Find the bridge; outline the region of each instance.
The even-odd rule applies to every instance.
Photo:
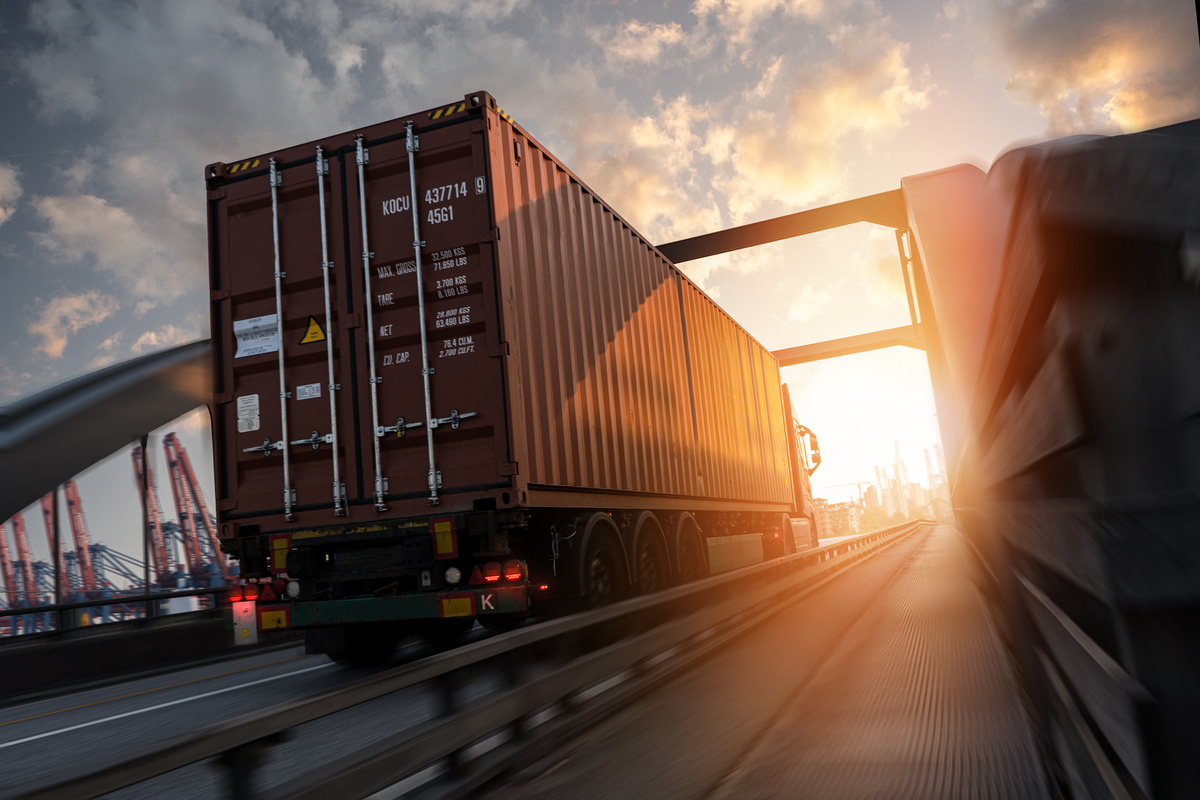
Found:
[[[0,712],[1,794],[24,797],[737,797],[741,796],[1183,798],[1200,792],[1200,768],[1191,751],[1200,734],[1195,622],[1200,615],[1200,560],[1195,557],[1198,366],[1193,354],[1200,323],[1194,213],[1200,191],[1200,148],[1189,125],[1142,134],[1013,151],[985,174],[970,166],[906,178],[890,192],[659,247],[677,262],[861,221],[892,227],[909,300],[912,325],[778,351],[784,365],[892,346],[920,347],[928,358],[951,481],[953,524],[918,519],[600,608],[490,636],[480,631],[454,650],[406,642],[384,668],[338,667],[282,636],[239,651],[220,643],[222,628],[213,613],[133,620],[79,633],[65,625],[0,645],[0,672],[26,682]],[[5,410],[0,419],[3,514],[13,515],[86,467],[78,447],[52,449],[73,435],[87,438],[91,460],[146,436],[205,398],[204,342],[86,377]],[[80,655],[110,662],[107,673],[54,673]],[[149,615],[161,599],[207,589],[122,597]],[[35,610],[60,615],[78,605],[59,602]],[[34,455],[70,452],[51,464]]]

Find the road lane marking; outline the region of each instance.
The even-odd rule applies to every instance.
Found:
[[[325,663],[295,671],[209,692],[115,715],[3,743],[0,743],[0,750],[13,746],[88,727],[176,705],[258,685],[288,677],[334,666],[334,663]]]
[[[146,694],[235,674],[242,672],[294,661],[305,656],[294,656],[287,658],[241,668],[211,675],[202,676],[187,680],[117,696],[93,701],[74,706],[36,714],[0,723],[0,727],[88,707]]]

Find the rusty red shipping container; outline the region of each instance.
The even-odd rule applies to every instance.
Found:
[[[775,358],[481,91],[456,103],[275,153],[207,168],[212,325],[216,370],[217,509],[223,539],[251,524],[256,532],[310,529],[473,510],[550,507],[802,513],[789,461],[792,444]]]

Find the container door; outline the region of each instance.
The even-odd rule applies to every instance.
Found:
[[[232,333],[219,342],[230,398],[220,407],[226,430],[231,432],[224,457],[230,479],[228,519],[251,513],[269,529],[289,524],[335,525],[346,512],[345,482],[348,452],[353,459],[353,441],[344,436],[352,419],[348,377],[342,375],[339,360],[347,346],[341,340],[340,310],[345,308],[346,272],[331,265],[335,251],[333,211],[339,200],[330,195],[329,164],[315,151],[312,159],[282,168],[272,161],[267,169],[224,186],[226,211],[220,224],[222,289],[228,289]]]
[[[425,513],[434,504],[449,510],[469,509],[482,493],[510,485],[502,364],[504,348],[499,331],[485,139],[481,123],[466,118],[457,124],[362,143],[359,171],[350,193],[359,192],[358,202],[351,205],[354,257],[362,262],[359,274],[368,305],[359,373],[368,379],[368,389],[359,393],[359,415],[372,428],[365,431],[361,463],[377,509],[398,515]]]

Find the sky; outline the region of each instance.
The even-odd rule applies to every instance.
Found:
[[[523,0],[359,0],[296,2],[277,0],[4,0],[0,5],[0,282],[0,405],[101,367],[208,335],[203,167],[375,123],[485,90],[650,240],[659,243],[898,187],[902,177],[968,162],[985,168],[1012,146],[1078,133],[1117,134],[1200,116],[1200,49],[1192,0],[689,0],[558,2]],[[686,272],[768,348],[777,349],[908,323],[902,280],[891,231],[858,226],[682,265]],[[814,477],[815,492],[836,502],[858,496],[852,482],[874,480],[874,466],[891,464],[896,441],[912,475],[925,477],[923,450],[939,440],[923,352],[893,349],[783,370],[801,420],[819,434],[824,460]],[[93,538],[136,554],[139,504],[125,450],[78,479]],[[206,415],[201,411],[174,425],[203,476],[211,473]],[[37,558],[48,552],[39,513],[26,513]],[[164,475],[157,438],[151,448]]]

